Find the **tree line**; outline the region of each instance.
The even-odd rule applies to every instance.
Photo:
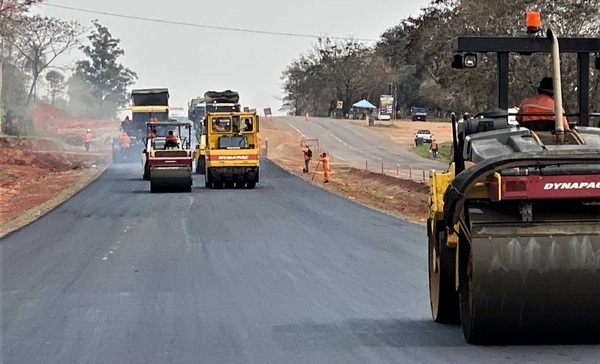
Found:
[[[133,84],[137,78],[136,73],[121,64],[118,59],[124,54],[124,50],[119,46],[120,40],[114,37],[107,28],[96,20],[92,22],[92,26],[86,28],[77,22],[45,16],[31,14],[31,8],[44,0],[0,0],[0,118],[2,131],[8,134],[25,134],[33,132],[31,109],[35,102],[44,102],[59,106],[74,115],[92,118],[111,118],[116,116],[117,109],[128,102],[127,87]],[[57,65],[57,58],[74,49],[80,50],[85,57],[70,65]],[[47,92],[42,92],[40,85],[44,85]]]
[[[377,106],[381,94],[397,94],[397,111],[403,115],[412,106],[425,107],[442,117],[452,111],[474,113],[484,111],[497,104],[496,58],[494,54],[479,55],[477,69],[457,70],[450,67],[453,54],[448,43],[455,37],[462,35],[523,36],[526,30],[525,13],[529,10],[541,11],[544,28],[550,25],[561,36],[600,36],[600,0],[433,0],[416,16],[401,20],[398,25],[384,31],[375,45],[367,45],[352,40],[336,41],[323,37],[282,71],[283,105],[281,110],[301,116],[307,112],[320,116],[332,116],[336,111],[337,101],[343,101],[343,113],[347,116],[353,103],[365,98]],[[542,77],[551,75],[551,62],[548,54],[512,55],[510,61],[510,105],[518,106],[521,99],[533,95]],[[561,55],[564,105],[568,112],[576,107],[577,91],[575,55]],[[600,110],[600,78],[594,76],[599,72],[591,67],[590,96],[592,110]]]

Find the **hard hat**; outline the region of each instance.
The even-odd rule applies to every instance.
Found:
[[[538,89],[538,91],[546,92],[549,93],[553,94],[554,93],[553,86],[553,78],[551,77],[544,77],[540,82]]]
[[[90,132],[91,130],[92,129],[87,129],[87,132]]]

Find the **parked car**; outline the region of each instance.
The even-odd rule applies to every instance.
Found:
[[[422,139],[424,143],[431,143],[431,142],[433,139],[433,134],[428,130],[423,130],[418,130],[416,134],[415,135],[415,142],[416,144],[416,140],[420,138]]]

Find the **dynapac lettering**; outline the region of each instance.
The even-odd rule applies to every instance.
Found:
[[[576,182],[572,183],[546,183],[544,186],[544,190],[569,190],[592,189],[600,189],[600,182]]]
[[[249,156],[247,155],[238,155],[234,156],[218,156],[218,159],[221,160],[245,160],[249,159]]]

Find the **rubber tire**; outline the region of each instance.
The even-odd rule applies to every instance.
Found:
[[[205,158],[204,160],[203,156],[200,156],[197,162],[196,167],[196,173],[199,174],[204,175],[206,171],[205,172],[206,165]]]
[[[248,181],[246,185],[246,188],[249,189],[254,189],[256,186],[256,182],[254,181]]]
[[[150,174],[148,162],[146,162],[145,165],[144,169],[143,178],[145,180],[150,180]]]
[[[444,238],[444,231],[438,228],[433,233],[429,233],[428,242],[428,261],[430,306],[433,320],[438,323],[443,324],[460,324],[460,315],[459,298],[458,293],[455,289],[455,274],[456,250],[448,247],[443,240]],[[434,267],[434,259],[436,259],[438,268],[436,273]],[[436,225],[441,227],[442,222],[438,222]],[[428,230],[430,224],[428,221]]]

